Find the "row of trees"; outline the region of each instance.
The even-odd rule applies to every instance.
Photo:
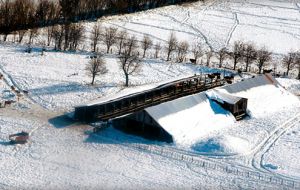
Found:
[[[43,27],[58,24],[63,24],[68,25],[75,22],[94,18],[98,18],[104,15],[127,13],[173,4],[194,1],[196,0],[37,0],[0,0],[0,34],[5,34],[4,38],[13,31],[22,30],[39,27]],[[65,27],[66,31],[69,27]]]
[[[187,56],[192,54],[193,62],[198,63],[200,58],[202,58],[201,62],[203,63],[203,59],[206,60],[206,66],[211,66],[211,61],[213,57],[219,60],[218,66],[222,68],[225,60],[232,62],[233,68],[235,70],[242,67],[244,72],[248,72],[251,65],[255,64],[258,68],[258,72],[261,73],[263,68],[272,60],[272,53],[265,48],[257,49],[253,43],[246,43],[239,41],[235,42],[231,50],[222,47],[218,52],[209,51],[205,51],[200,43],[195,43],[191,45],[186,41],[181,41],[177,39],[175,33],[171,33],[166,43],[162,44],[159,42],[154,43],[149,35],[144,35],[142,39],[139,40],[133,36],[129,35],[126,30],[119,30],[113,27],[102,27],[98,22],[93,26],[89,36],[85,36],[85,29],[83,25],[79,23],[70,23],[68,30],[65,29],[66,25],[57,25],[44,28],[44,33],[41,39],[46,39],[48,45],[54,45],[55,50],[77,50],[79,45],[84,44],[86,37],[90,40],[90,49],[92,52],[99,53],[100,44],[106,48],[105,53],[113,53],[113,50],[119,55],[126,80],[126,87],[129,83],[129,76],[138,71],[139,65],[141,58],[145,58],[151,52],[154,58],[163,58],[168,61],[174,59],[178,62],[184,62]],[[298,78],[300,78],[300,52],[290,52],[289,54],[285,55],[282,61],[283,65],[286,66],[287,70],[286,74],[288,75],[291,69],[298,68],[299,71]],[[28,44],[32,43],[34,39],[38,37],[41,33],[39,29],[31,29],[27,31],[23,30],[14,33],[14,40],[21,42],[25,35],[27,34],[28,38]],[[96,75],[103,73],[102,69],[105,66],[96,67],[95,64],[103,63],[103,60],[97,60],[92,60],[94,71],[100,68],[101,71],[93,73],[93,84]]]
[[[268,51],[266,47],[263,47],[259,49],[255,47],[255,45],[251,43],[244,43],[240,41],[238,41],[234,43],[234,45],[232,51],[228,51],[225,47],[221,49],[216,53],[219,60],[219,67],[222,67],[223,63],[224,60],[229,57],[232,58],[233,62],[233,69],[236,70],[236,68],[239,63],[244,64],[244,71],[247,72],[249,71],[249,67],[255,62],[258,68],[258,72],[261,73],[263,68],[269,63],[272,61],[272,52]],[[290,70],[296,68],[298,71],[298,77],[296,78],[300,79],[300,51],[293,51],[284,56],[281,62],[286,69],[285,75],[289,75]]]

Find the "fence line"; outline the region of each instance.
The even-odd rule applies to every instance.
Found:
[[[279,185],[284,186],[290,188],[296,188],[294,189],[300,188],[300,186],[299,182],[298,182],[291,180],[281,178],[277,176],[272,175],[259,172],[251,171],[246,169],[242,169],[228,164],[224,165],[219,163],[214,163],[211,161],[202,159],[202,158],[190,155],[188,155],[161,147],[152,146],[140,144],[131,144],[133,147],[138,149],[159,155],[177,160],[188,162],[201,167],[215,170],[239,176],[241,176],[269,183],[276,185]]]

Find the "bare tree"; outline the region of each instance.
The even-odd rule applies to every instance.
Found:
[[[298,74],[297,79],[299,79],[300,81],[300,51],[297,51],[296,53],[295,62],[294,62],[296,67],[298,70]]]
[[[86,68],[87,74],[92,77],[92,80],[91,85],[94,85],[95,80],[96,76],[107,73],[106,64],[105,60],[101,57],[103,56],[99,56],[96,58],[94,58],[90,60]]]
[[[41,0],[37,2],[37,4],[35,16],[37,21],[39,22],[40,26],[45,26],[45,25],[49,19],[49,14],[51,11],[51,7],[52,3],[48,0]]]
[[[259,71],[259,74],[261,74],[263,68],[266,64],[272,60],[272,53],[267,50],[266,47],[265,47],[261,48],[261,49],[257,51],[257,59]]]
[[[244,46],[243,42],[239,41],[236,41],[234,44],[233,51],[229,54],[232,58],[234,62],[233,70],[236,70],[236,67],[239,62],[243,59],[243,54]]]
[[[122,71],[123,70],[125,77],[125,86],[128,87],[129,85],[129,76],[133,74],[138,72],[139,70],[141,60],[139,59],[138,54],[136,50],[138,46],[137,47],[137,42],[135,37],[133,36],[128,38],[127,37],[124,47],[124,51],[122,52],[120,57],[119,58]]]
[[[27,31],[25,30],[19,30],[18,33],[18,43],[22,43],[24,37]]]
[[[220,49],[217,53],[219,61],[219,68],[221,68],[225,59],[227,58],[228,54],[228,52],[226,48],[224,47],[221,49]]]
[[[107,53],[109,53],[111,46],[115,44],[117,41],[117,28],[111,27],[107,27],[109,28],[105,28],[104,35],[104,40],[103,38],[105,45],[106,43],[107,49]]]
[[[244,45],[244,60],[246,64],[245,71],[246,72],[248,72],[249,67],[257,58],[257,51],[254,45],[250,43],[248,43]]]
[[[177,50],[177,61],[179,62],[183,62],[186,57],[189,47],[189,46],[188,42],[184,41],[182,43],[181,41],[178,45]]]
[[[55,26],[53,25],[54,26],[50,26],[46,28],[47,40],[47,46],[50,46],[51,42],[52,39],[54,34]]]
[[[68,46],[70,50],[76,51],[82,40],[84,36],[84,31],[85,33],[84,26],[80,23],[75,23],[73,24],[70,25],[69,33],[70,31],[69,38],[69,44]]]
[[[152,47],[153,43],[153,42],[148,35],[144,35],[143,40],[141,42],[141,46],[143,50],[143,57],[144,59],[146,55],[146,51]]]
[[[15,20],[13,19],[14,11],[13,12],[14,8],[13,3],[11,0],[3,0],[1,1],[0,2],[0,22],[1,30],[0,32],[3,33],[3,41],[6,41],[7,39],[8,33],[9,35],[12,28],[12,25]]]
[[[157,42],[154,47],[155,51],[155,58],[157,59],[159,56],[161,49],[162,49],[161,44],[160,42]]]
[[[128,36],[128,34],[126,30],[123,30],[119,32],[117,37],[117,41],[118,47],[119,53],[118,51],[119,55],[120,55],[122,51],[124,44],[124,43]]]
[[[39,33],[39,32],[38,28],[32,28],[34,29],[30,29],[29,32],[29,39],[28,44],[32,44],[33,43],[33,39],[38,37]]]
[[[91,33],[91,37],[90,37],[92,42],[91,43],[91,47],[94,53],[95,52],[97,51],[97,46],[101,38],[101,32],[100,25],[98,23],[94,23],[96,24],[94,25]]]
[[[177,47],[178,41],[174,33],[172,32],[170,35],[170,36],[168,40],[166,48],[167,56],[167,61],[170,61],[170,58],[171,54],[175,51]]]
[[[207,53],[206,51],[206,66],[209,67],[210,66],[210,62],[213,55],[213,52],[212,51],[208,51]]]
[[[203,51],[200,43],[197,43],[193,45],[192,52],[194,56],[195,61],[197,64],[198,59],[203,56],[204,52]]]
[[[57,50],[61,50],[62,48],[62,44],[64,33],[64,31],[63,26],[58,25],[54,27],[53,32],[53,37],[55,44],[55,45],[54,49]]]
[[[287,69],[286,73],[287,77],[289,75],[289,71],[292,69],[293,69],[295,62],[296,57],[296,53],[292,52],[289,52],[288,54],[284,56],[282,62],[283,64],[286,68]]]

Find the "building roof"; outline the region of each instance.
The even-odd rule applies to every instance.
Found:
[[[163,128],[170,134],[172,135],[175,143],[184,144],[192,144],[198,141],[202,138],[208,136],[212,133],[232,125],[236,120],[232,114],[224,109],[217,103],[208,98],[205,92],[200,93],[188,96],[164,103],[145,109],[150,116]],[[242,98],[234,95],[239,94],[247,95],[246,98],[252,97],[252,95],[258,96],[260,100],[265,101],[264,97],[253,94],[261,86],[272,86],[271,88],[275,90],[276,88],[264,75],[253,78],[247,79],[244,81],[230,85],[216,88],[218,90],[211,91],[220,99],[229,103],[234,103],[240,100]],[[264,92],[268,91],[267,87]]]
[[[236,96],[235,96],[225,93],[221,92],[217,90],[214,89],[206,92],[206,96],[210,99],[214,100],[222,104],[225,102],[229,104],[235,104],[244,98]]]

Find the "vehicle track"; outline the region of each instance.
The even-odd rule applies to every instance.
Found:
[[[253,157],[251,162],[253,167],[259,171],[264,172],[271,173],[275,175],[281,176],[283,178],[293,180],[299,180],[298,178],[288,177],[284,175],[278,174],[266,169],[263,165],[263,157],[278,140],[281,136],[282,136],[290,129],[295,126],[295,124],[300,122],[300,114],[297,114],[297,115],[282,125],[276,130],[271,134],[269,136],[255,152],[254,151]]]
[[[109,137],[105,137],[98,135],[99,137],[110,141],[115,142],[120,145],[125,147],[147,152],[149,153],[158,155],[169,159],[176,160],[190,164],[194,167],[201,167],[204,169],[212,171],[216,171],[222,172],[226,174],[231,174],[235,176],[243,176],[250,179],[254,182],[261,184],[262,183],[272,184],[278,186],[284,187],[295,188],[299,186],[298,182],[293,179],[288,179],[281,176],[270,173],[266,173],[265,171],[257,170],[253,170],[253,168],[248,167],[241,165],[235,164],[231,164],[225,161],[213,159],[183,150],[174,147],[157,145],[153,145],[134,143],[123,143],[118,140],[113,139]]]
[[[235,11],[233,14],[233,15],[235,22],[230,31],[227,38],[225,43],[227,48],[227,46],[228,46],[231,40],[236,29],[240,23],[239,18],[238,20],[238,15]]]

